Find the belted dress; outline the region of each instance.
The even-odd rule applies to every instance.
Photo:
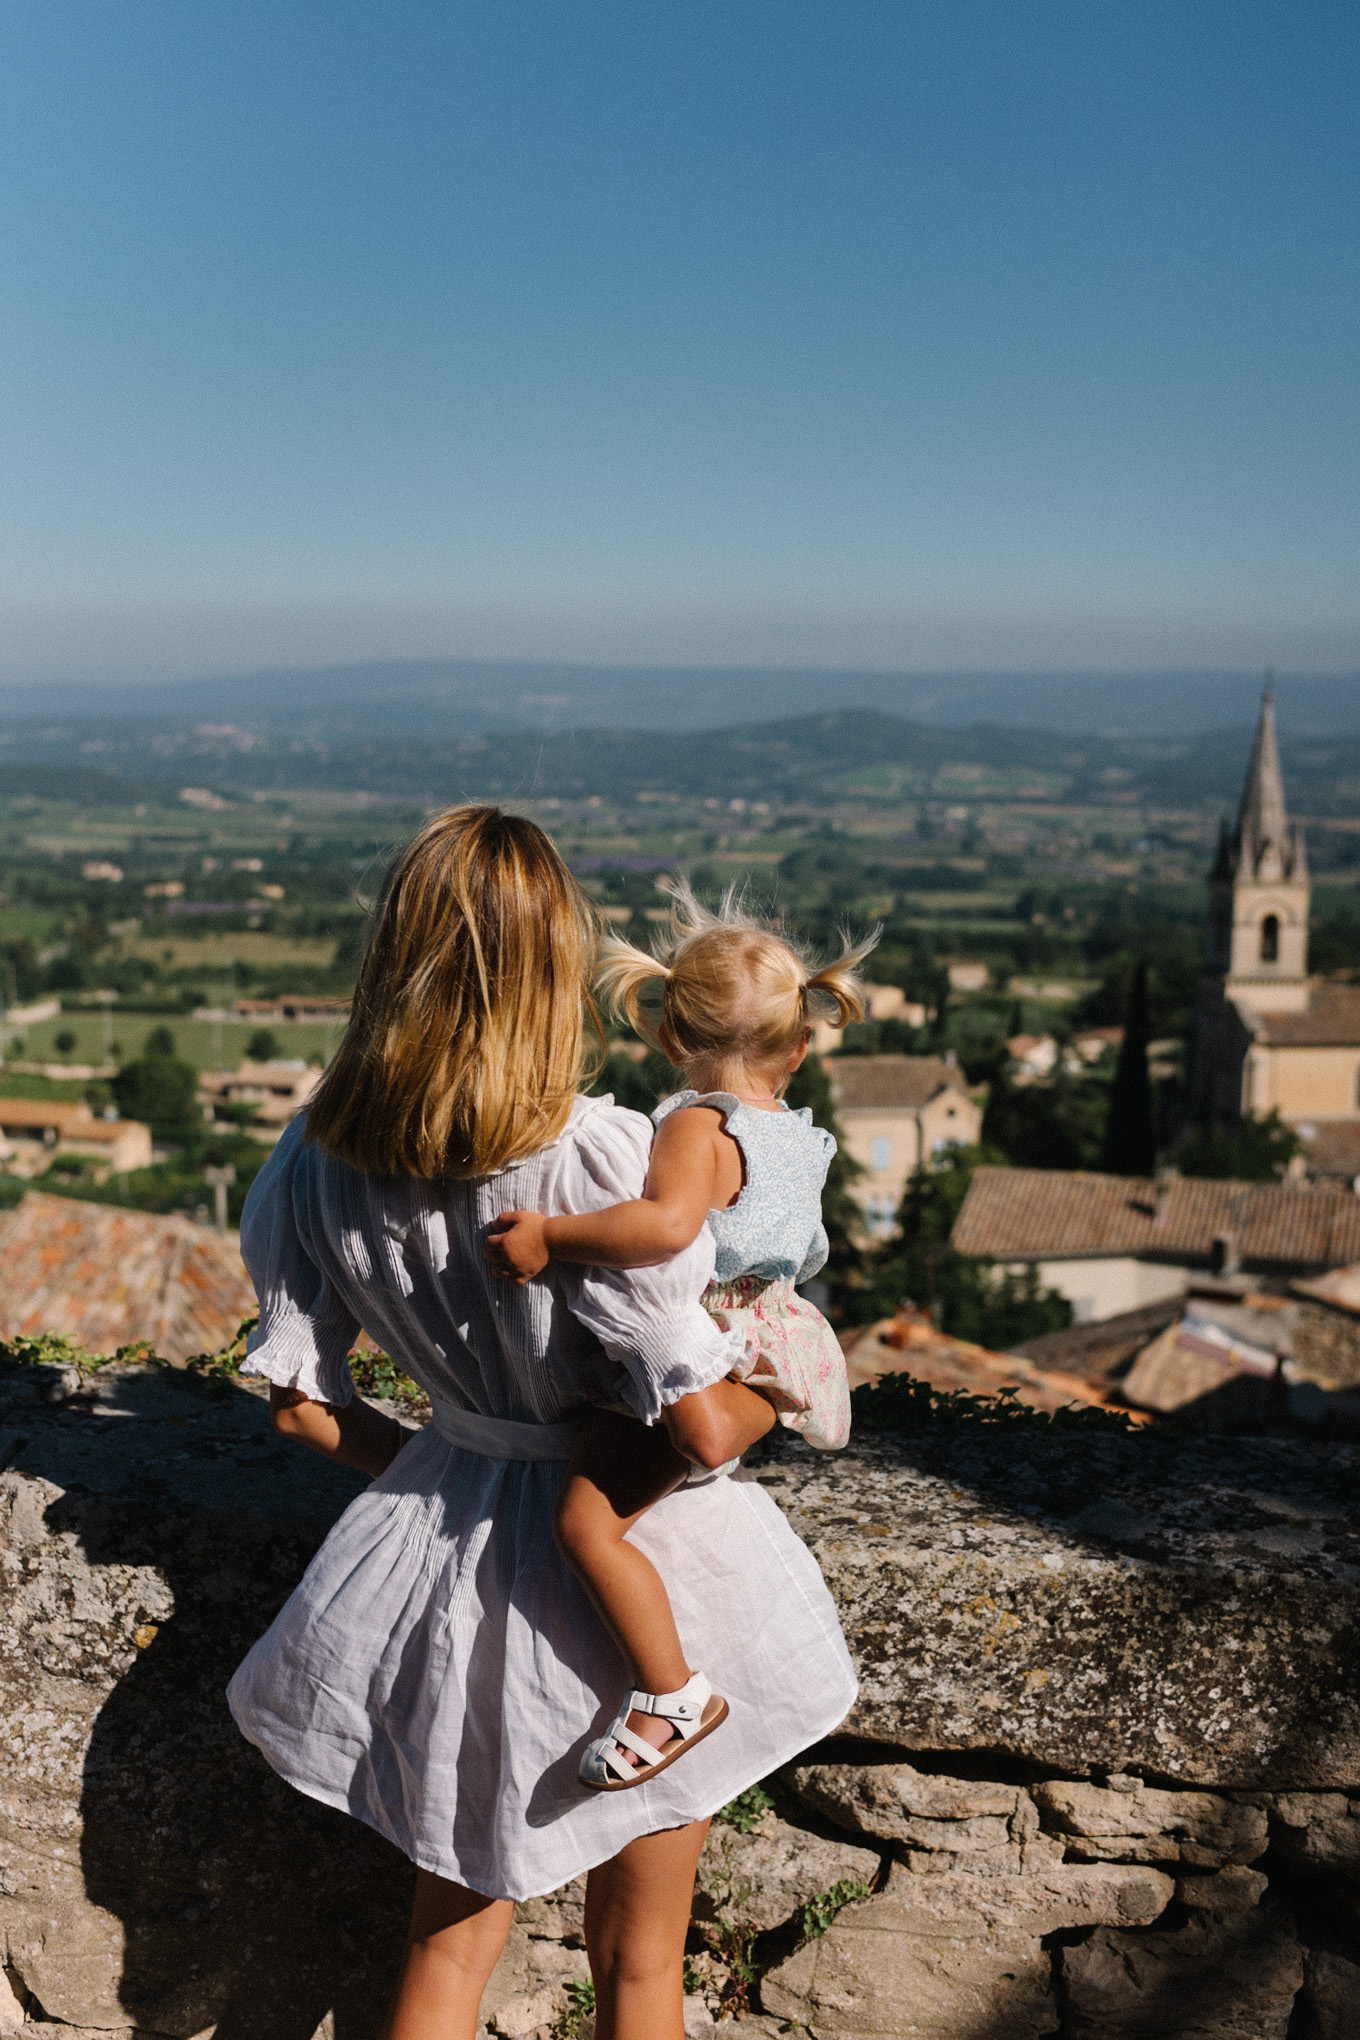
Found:
[[[856,1682],[832,1602],[814,1559],[759,1484],[737,1472],[695,1479],[653,1507],[630,1533],[665,1579],[687,1656],[731,1703],[725,1725],[655,1779],[621,1794],[595,1794],[576,1777],[583,1748],[606,1728],[631,1678],[621,1653],[555,1544],[551,1522],[575,1431],[591,1402],[621,1401],[647,1424],[678,1398],[720,1380],[742,1356],[741,1334],[723,1331],[698,1304],[715,1265],[710,1231],[663,1267],[627,1271],[553,1264],[523,1288],[496,1277],[481,1249],[492,1219],[511,1207],[565,1215],[596,1210],[641,1194],[653,1131],[647,1119],[604,1099],[578,1099],[558,1140],[488,1177],[426,1181],[368,1176],[323,1151],[293,1121],[251,1189],[242,1221],[242,1251],[261,1305],[244,1371],[341,1407],[356,1393],[346,1360],[361,1326],[429,1394],[433,1419],[341,1516],[286,1605],[234,1674],[227,1696],[238,1727],[289,1784],[368,1823],[420,1866],[491,1896],[521,1899],[549,1892],[638,1837],[706,1816],[838,1725],[853,1702]]]

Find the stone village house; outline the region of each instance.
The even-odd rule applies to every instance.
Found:
[[[68,1102],[9,1098],[0,1100],[0,1161],[10,1175],[33,1176],[45,1172],[58,1157],[73,1157],[94,1162],[97,1176],[131,1171],[149,1166],[153,1160],[150,1128],[141,1122],[97,1116],[84,1101]]]
[[[1195,1273],[1247,1273],[1293,1281],[1360,1260],[1360,1199],[1348,1190],[1322,1185],[1266,1184],[1183,1178],[1137,1179],[1072,1172],[984,1167],[976,1172],[950,1237],[955,1248],[1018,1272],[1033,1265],[1043,1287],[1055,1289],[1071,1303],[1077,1323],[1099,1321],[1185,1295]]]
[[[848,1186],[864,1212],[867,1231],[878,1237],[892,1232],[908,1181],[918,1168],[930,1166],[950,1146],[975,1146],[980,1136],[983,1110],[970,1093],[962,1070],[950,1057],[885,1055],[839,1057],[826,1065],[847,1152],[865,1171]]]

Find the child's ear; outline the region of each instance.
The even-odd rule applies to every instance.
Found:
[[[679,1068],[683,1067],[683,1061],[664,1023],[657,1031],[657,1039],[662,1051],[672,1066]]]
[[[808,1053],[812,1038],[812,1030],[810,1026],[804,1026],[799,1041],[789,1060],[787,1067],[790,1075],[801,1067]]]

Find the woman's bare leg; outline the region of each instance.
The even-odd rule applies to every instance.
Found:
[[[481,1997],[506,1941],[515,1912],[512,1901],[489,1898],[423,1870],[418,1870],[404,1968],[379,2040],[475,2040]]]
[[[695,1873],[710,1821],[704,1820],[639,1838],[589,1874],[585,1908],[585,1936],[596,1992],[596,2040],[683,2040],[683,1956],[692,1903]]]
[[[631,1664],[636,1685],[645,1692],[666,1693],[680,1689],[690,1676],[664,1583],[651,1561],[625,1535],[648,1509],[685,1479],[690,1465],[672,1447],[663,1430],[606,1412],[596,1412],[587,1420],[578,1439],[556,1513],[555,1528],[558,1544],[596,1603]],[[653,1715],[636,1715],[629,1720],[633,1731],[660,1746],[673,1737],[669,1724]]]

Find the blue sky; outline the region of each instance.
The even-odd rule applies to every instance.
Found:
[[[549,657],[915,668],[1205,666],[1360,672],[1360,14],[1350,1],[803,4],[803,0],[328,4],[9,0],[0,25],[0,675],[122,677],[379,656]]]

